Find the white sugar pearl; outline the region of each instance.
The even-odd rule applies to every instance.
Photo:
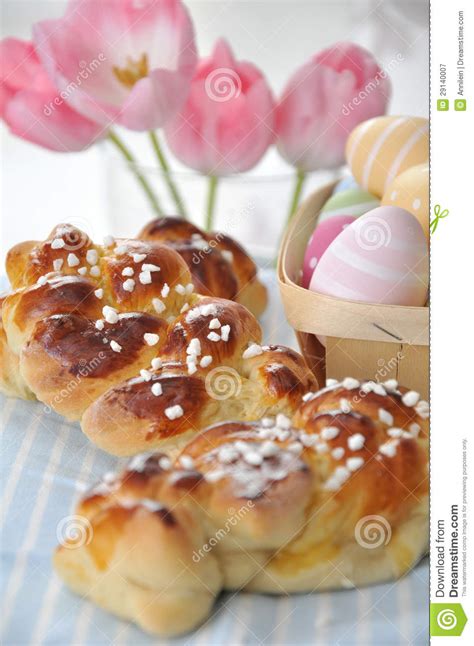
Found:
[[[111,324],[115,324],[119,320],[119,316],[116,310],[112,307],[108,306],[104,306],[102,310],[103,315],[106,321]]]
[[[207,336],[208,339],[213,342],[217,342],[221,340],[220,339],[221,337],[215,332],[210,332]]]
[[[170,289],[169,285],[166,283],[164,283],[164,285],[161,291],[161,295],[164,299],[165,298],[169,295]]]
[[[399,438],[401,437],[403,433],[403,429],[395,427],[388,429],[387,432],[388,435],[393,438]]]
[[[278,414],[277,414],[275,422],[277,427],[281,429],[285,429],[286,430],[291,428],[291,420],[285,415],[281,413],[280,413]]]
[[[157,357],[153,359],[152,358],[151,365],[154,370],[158,370],[162,368],[162,362],[161,358]]]
[[[290,436],[290,431],[288,430],[281,429],[277,429],[277,439],[283,442],[287,440]]]
[[[296,441],[291,443],[285,448],[291,452],[297,454],[301,453],[303,449],[303,445],[300,442]]]
[[[102,288],[100,288],[94,291],[95,296],[99,299],[102,299],[103,297],[104,292]]]
[[[341,398],[340,401],[340,408],[342,411],[343,412],[347,414],[347,413],[351,412],[351,406],[350,401],[344,398]]]
[[[175,287],[175,290],[178,294],[183,295],[187,292],[186,291],[185,287],[181,284],[177,284]]]
[[[126,266],[122,271],[122,276],[130,277],[134,275],[134,269],[130,266]]]
[[[409,430],[413,436],[417,436],[419,433],[421,429],[420,425],[414,422],[415,423],[411,423],[409,427]]]
[[[223,469],[216,469],[216,470],[208,472],[204,475],[205,480],[210,483],[213,483],[218,481],[225,477],[226,473]]]
[[[167,457],[166,456],[162,456],[159,460],[158,463],[160,467],[164,470],[168,470],[171,468],[172,464],[171,460]]]
[[[147,271],[139,273],[139,279],[140,283],[144,285],[151,284],[152,280],[151,272]]]
[[[153,298],[152,300],[152,304],[155,310],[158,314],[160,314],[166,309],[166,305],[163,302],[163,301],[158,298]]]
[[[397,390],[398,386],[398,381],[395,379],[390,379],[386,381],[385,380],[384,385],[385,389],[392,392]]]
[[[186,294],[188,295],[192,294],[194,290],[194,286],[193,283],[188,283],[185,287]]]
[[[265,417],[261,419],[260,423],[263,428],[270,428],[274,426],[275,424],[275,422],[273,418],[269,417]]]
[[[79,265],[80,263],[80,261],[76,254],[72,253],[69,253],[67,257],[67,262],[69,267],[74,267]]]
[[[117,245],[114,250],[116,255],[122,255],[126,253],[127,251],[127,246],[124,244],[120,244],[122,245]]]
[[[354,456],[356,457],[351,457],[346,460],[346,467],[352,472],[360,468],[364,463],[364,459],[361,457]]]
[[[143,336],[145,343],[150,346],[153,346],[157,344],[159,340],[159,336],[158,334],[150,333],[145,333]]]
[[[186,469],[193,469],[194,467],[194,461],[192,457],[187,455],[181,455],[179,459],[179,463]]]
[[[63,265],[64,260],[59,258],[60,259],[55,259],[53,262],[53,267],[54,271],[59,272],[61,269]]]
[[[321,431],[321,438],[324,440],[331,440],[335,438],[339,435],[340,431],[339,428],[332,426],[328,426]]]
[[[113,339],[110,343],[111,348],[113,351],[118,353],[121,352],[122,348],[122,346],[115,341]]]
[[[260,454],[265,458],[272,457],[276,455],[280,450],[277,444],[270,440],[266,440],[268,441],[263,442],[260,449]]]
[[[256,451],[249,450],[244,453],[243,458],[246,463],[253,466],[257,466],[261,465],[263,461],[263,457]]]
[[[131,278],[130,278],[125,281],[124,280],[123,286],[122,284],[124,290],[128,292],[133,292],[135,288],[135,281]]]
[[[360,384],[360,382],[356,379],[350,377],[346,377],[342,382],[342,383],[343,388],[350,390],[352,389],[359,388]]]
[[[243,441],[239,440],[237,440],[234,444],[235,449],[239,451],[241,453],[243,453],[249,450],[249,444]]]
[[[328,378],[327,380],[326,378],[326,387],[330,387],[331,388],[335,386],[339,385],[339,384],[338,380],[332,378]]]
[[[230,325],[223,325],[221,329],[221,337],[222,341],[227,342],[229,338],[230,330]]]
[[[151,391],[154,396],[158,396],[162,395],[162,387],[161,383],[157,382],[156,382],[152,385],[151,390]]]
[[[209,325],[209,329],[213,330],[221,327],[221,324],[218,318],[214,318],[210,321]]]
[[[228,263],[232,263],[234,258],[234,257],[233,253],[229,250],[227,250],[223,249],[222,251],[221,249],[221,253],[224,258]]]
[[[81,267],[77,270],[79,275],[84,276],[87,274],[87,267]]]
[[[203,368],[205,368],[209,366],[212,362],[213,359],[211,355],[207,355],[203,356],[200,362],[200,366]]]
[[[51,243],[51,248],[54,249],[59,249],[64,247],[65,245],[65,241],[61,238],[55,238]]]
[[[97,264],[98,260],[98,254],[97,250],[93,249],[89,249],[86,253],[86,260],[90,265],[94,265]]]
[[[148,263],[144,263],[141,268],[141,271],[144,272],[144,271],[155,272],[161,271],[161,268],[158,266],[154,264]]]
[[[110,235],[106,235],[103,239],[103,244],[105,247],[109,247],[113,245],[115,241],[114,242],[114,238]]]
[[[409,391],[403,395],[402,398],[402,403],[407,406],[411,407],[415,406],[418,402],[420,398],[420,394],[418,392],[414,391]]]
[[[343,447],[335,447],[331,452],[331,454],[333,458],[338,460],[342,458],[344,455],[345,451]]]
[[[319,454],[323,454],[328,452],[329,448],[327,444],[323,442],[318,444],[315,447],[316,452]]]
[[[151,372],[145,369],[141,369],[140,372],[140,376],[147,382],[151,380],[152,376]]]
[[[396,455],[397,449],[397,443],[392,441],[384,444],[379,447],[379,452],[388,457],[393,457]]]
[[[199,339],[197,338],[192,338],[186,350],[186,353],[189,354],[200,355],[201,353],[201,344]]]
[[[168,419],[173,420],[174,420],[181,417],[184,413],[183,408],[179,405],[175,405],[165,409],[165,414]]]
[[[244,350],[243,355],[242,354],[243,359],[247,359],[255,357],[262,354],[263,353],[263,349],[260,345],[252,343],[245,351]]]
[[[357,433],[350,436],[347,441],[348,446],[350,450],[355,451],[362,449],[365,443],[365,437],[362,433]]]
[[[146,258],[146,254],[142,253],[133,253],[132,256],[134,262],[137,263],[143,262]]]
[[[379,409],[378,414],[379,420],[383,423],[389,426],[392,426],[394,421],[393,415],[387,411],[383,409]]]
[[[95,265],[90,268],[90,275],[94,276],[92,277],[96,277],[100,276],[100,270],[99,266]]]
[[[95,322],[95,328],[99,330],[103,330],[105,325],[103,320],[101,319],[100,319]]]
[[[222,463],[227,464],[232,462],[238,459],[239,455],[238,451],[231,447],[222,447],[218,452],[218,460]]]

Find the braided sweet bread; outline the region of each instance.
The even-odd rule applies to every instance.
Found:
[[[412,568],[428,548],[428,410],[418,394],[399,387],[394,380],[382,384],[346,379],[340,383],[331,381],[322,391],[307,394],[294,405],[292,419],[281,414],[254,422],[226,422],[214,425],[192,439],[174,460],[159,452],[134,457],[122,474],[107,474],[102,482],[87,493],[76,509],[82,532],[62,542],[53,559],[58,573],[74,591],[152,633],[174,635],[193,629],[207,617],[220,590],[244,589],[272,593],[298,592],[360,586],[399,577]]]
[[[71,421],[81,419],[84,432],[100,447],[118,455],[130,455],[157,447],[172,450],[185,443],[199,428],[227,419],[255,420],[267,413],[290,412],[296,398],[316,385],[301,356],[286,347],[261,345],[261,328],[253,315],[239,300],[239,293],[233,294],[237,301],[195,294],[191,273],[181,254],[193,245],[182,242],[185,229],[191,237],[198,235],[190,224],[173,226],[169,218],[162,223],[167,237],[178,230],[179,253],[171,246],[148,240],[107,241],[105,248],[94,244],[85,234],[68,225],[59,225],[44,243],[23,243],[12,249],[7,258],[7,272],[15,291],[3,299],[0,338],[2,390],[22,396],[34,396]],[[242,258],[238,246],[226,239],[222,244],[232,248],[232,259],[240,268],[239,280],[251,281],[240,289],[248,306],[253,299],[258,310],[264,290]],[[147,235],[151,236],[162,226],[155,222]],[[203,281],[209,286],[213,272]],[[219,257],[210,255],[219,265]]]

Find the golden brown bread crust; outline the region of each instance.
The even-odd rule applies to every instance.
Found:
[[[81,421],[82,430],[90,439],[104,450],[117,455],[131,455],[155,448],[164,449],[172,453],[185,444],[201,427],[227,419],[244,420],[256,420],[267,414],[292,413],[304,393],[316,386],[315,378],[299,354],[283,346],[258,346],[261,330],[254,318],[239,304],[221,299],[204,298],[170,325],[166,339],[159,351],[163,364],[158,369],[149,368],[144,375],[113,386],[86,409]],[[227,342],[208,340],[209,320],[232,321]],[[187,359],[191,340],[199,340],[200,356],[210,357],[211,361],[206,367],[195,363],[195,371],[190,374]],[[182,415],[175,419],[168,419],[166,410],[177,405],[181,407]],[[259,354],[247,357],[245,347],[253,343]],[[154,396],[152,390],[157,381],[161,386],[162,395]]]
[[[427,549],[428,443],[427,404],[392,380],[385,385],[348,379],[315,393],[307,393],[294,408],[292,419],[282,415],[253,422],[222,422],[194,436],[173,461],[159,453],[136,456],[121,475],[110,474],[81,501],[76,512],[90,523],[90,541],[72,550],[62,545],[55,554],[55,565],[60,575],[76,591],[155,634],[179,634],[196,626],[208,617],[213,599],[221,589],[245,589],[275,593],[359,586],[399,577],[412,568]],[[139,608],[140,588],[145,581],[149,597],[156,600],[153,617]],[[176,618],[193,599],[193,616],[183,625]],[[120,595],[107,594],[117,582],[115,568],[128,573],[120,583]],[[171,589],[163,589],[163,560]],[[154,552],[146,551],[152,536]]]
[[[164,350],[163,358],[187,362],[185,337],[199,326],[210,323],[209,317],[187,325],[184,313],[199,303],[209,303],[195,293],[188,265],[174,248],[153,240],[107,240],[103,246],[95,245],[86,234],[71,225],[61,223],[51,232],[45,242],[23,242],[12,249],[7,256],[7,272],[15,291],[5,298],[2,308],[1,344],[3,361],[0,376],[0,389],[9,394],[35,396],[70,419],[79,419],[88,405],[109,387],[137,374]],[[242,305],[217,299],[214,308],[221,314],[223,327],[232,320],[234,328],[226,345],[209,341],[204,333],[200,335],[202,346],[213,355],[214,366],[222,360],[230,365],[248,340],[260,340],[260,329],[254,318]],[[119,313],[143,312],[162,322],[151,325],[159,327],[159,341],[154,344],[155,352],[137,352],[137,340],[132,333],[124,336],[128,348],[116,338],[124,332],[119,326],[115,334],[106,330],[102,338],[103,342],[115,340],[121,347],[114,355],[107,346],[104,354],[95,326],[104,324],[104,307]],[[264,287],[257,281],[252,262],[241,249],[237,270],[219,253],[224,266],[206,264],[208,275],[204,282],[220,280],[226,275],[237,284],[236,271],[241,277],[248,274],[253,294]],[[65,331],[69,334],[78,363],[86,367],[78,387],[70,369]],[[167,240],[174,233],[176,238],[182,238],[183,224],[194,235],[201,235],[199,229],[175,219],[166,219]],[[63,332],[57,351],[53,352],[50,340],[54,343],[60,328]],[[88,369],[91,361],[103,367],[103,374]],[[65,319],[50,319],[56,315],[75,315]],[[245,297],[246,304],[253,308],[252,298]],[[262,300],[257,299],[257,310],[261,310]],[[49,320],[49,330],[45,328],[44,320]],[[139,325],[135,333],[143,335]],[[233,242],[226,239],[225,244],[232,246]],[[147,333],[158,333],[150,328]]]
[[[175,217],[166,217],[153,220],[144,227],[137,237],[144,240],[151,240],[168,244],[174,248],[186,262],[192,275],[192,280],[200,294],[235,300],[243,304],[257,317],[264,311],[267,303],[266,288],[258,281],[256,265],[240,245],[233,239],[220,232],[204,232],[191,223]]]

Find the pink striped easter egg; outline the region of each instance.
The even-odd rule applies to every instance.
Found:
[[[343,230],[336,239],[332,242],[315,268],[310,284],[310,290],[342,299],[373,303],[380,303],[411,306],[423,306],[427,301],[429,272],[427,243],[420,223],[411,213],[399,207],[383,206],[374,209],[356,219],[353,223]]]
[[[356,219],[354,216],[342,215],[340,216],[334,216],[317,225],[308,243],[305,254],[303,263],[302,286],[308,288],[312,276],[315,268],[326,250],[336,237],[350,224]]]

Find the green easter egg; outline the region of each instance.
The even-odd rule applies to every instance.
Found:
[[[357,217],[380,205],[380,200],[365,190],[357,188],[358,189],[351,189],[333,194],[326,202],[321,210],[321,213],[318,219],[318,224],[332,216],[343,215],[348,215]]]

